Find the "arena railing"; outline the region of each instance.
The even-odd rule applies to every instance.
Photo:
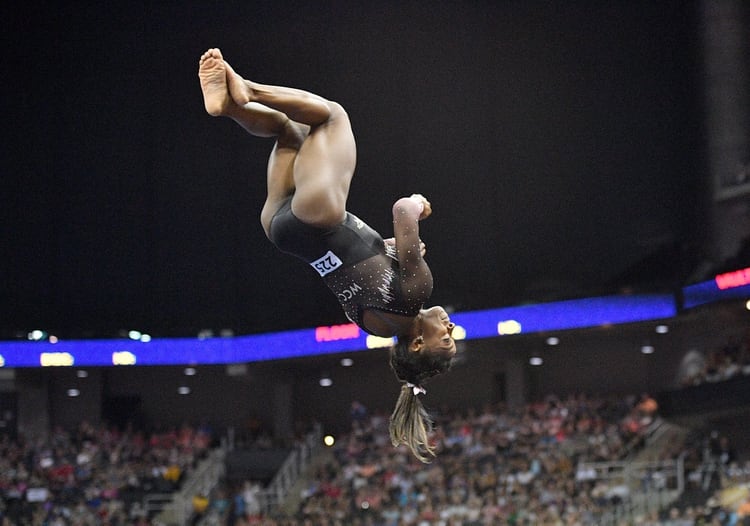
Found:
[[[578,465],[577,472],[582,475],[579,481],[602,481],[610,487],[611,493],[606,493],[601,497],[610,503],[597,520],[597,524],[605,526],[621,524],[623,520],[630,521],[654,511],[660,510],[676,500],[684,493],[685,485],[684,459],[682,455],[674,459],[655,461],[635,461],[583,462]]]
[[[284,501],[292,488],[322,446],[322,427],[316,422],[311,432],[307,434],[302,442],[291,452],[267,487],[257,495],[262,514],[268,515],[277,509]],[[218,484],[226,472],[224,459],[228,448],[232,448],[231,441],[230,445],[224,444],[220,453],[217,451],[214,461],[221,463],[220,468],[213,463],[204,467],[200,472],[196,471],[195,478],[190,484],[186,484],[153,523],[157,526],[172,526],[188,524],[193,513],[192,499],[196,494],[209,495]],[[211,509],[198,521],[196,526],[203,526],[220,523],[221,519],[215,510]]]
[[[317,422],[312,431],[307,434],[303,442],[291,452],[269,484],[259,495],[261,510],[266,515],[270,513],[283,503],[290,490],[299,479],[303,472],[310,464],[313,457],[322,446],[322,428]]]
[[[151,494],[146,496],[144,500],[144,508],[148,514],[156,514],[154,521],[155,526],[182,526],[188,523],[194,512],[193,499],[196,495],[202,495],[208,497],[224,475],[225,467],[226,445],[222,444],[219,448],[214,449],[209,455],[190,475],[179,490],[173,494]]]

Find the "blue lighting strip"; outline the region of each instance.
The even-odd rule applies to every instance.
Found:
[[[5,367],[37,367],[43,365],[70,365],[83,366],[205,364],[223,364],[260,361],[332,353],[365,348],[365,337],[329,342],[315,342],[315,329],[302,330],[224,338],[155,338],[147,342],[127,339],[85,340],[25,342],[0,342],[0,353]]]
[[[0,367],[150,365],[219,364],[251,362],[364,350],[375,347],[382,347],[387,340],[374,341],[361,330],[355,330],[354,334],[330,341],[319,341],[317,329],[300,330],[225,338],[157,338],[144,342],[126,339],[106,340],[38,341],[18,341],[0,342]],[[671,295],[639,295],[592,298],[452,314],[451,319],[461,328],[466,340],[495,337],[505,334],[522,334],[608,325],[667,318],[677,315],[674,299]]]
[[[672,295],[661,294],[655,295],[617,296],[589,298],[549,303],[452,314],[450,319],[467,330],[467,339],[495,337],[501,334],[500,322],[510,329],[504,334],[523,334],[601,326],[668,318],[676,315],[676,307]]]
[[[683,288],[683,306],[687,309],[713,302],[726,300],[737,299],[750,298],[750,284],[724,289],[720,289],[715,280],[711,280],[688,286]]]

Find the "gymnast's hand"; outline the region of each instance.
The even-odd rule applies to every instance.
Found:
[[[419,220],[422,220],[430,216],[432,212],[431,203],[421,194],[412,194],[409,198],[423,205],[423,210],[419,217]]]

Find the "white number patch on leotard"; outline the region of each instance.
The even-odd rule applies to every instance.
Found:
[[[310,264],[319,274],[322,277],[342,266],[342,262],[339,257],[329,250],[324,256],[310,263]]]

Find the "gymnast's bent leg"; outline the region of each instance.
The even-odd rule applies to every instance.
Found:
[[[347,114],[339,104],[305,91],[292,88],[264,85],[244,79],[225,61],[218,49],[210,49],[201,57],[199,72],[207,112],[212,115],[230,117],[252,135],[277,138],[268,166],[268,196],[260,217],[267,234],[271,218],[282,201],[292,194],[292,211],[302,222],[321,227],[330,227],[344,220],[348,192],[356,161],[356,146]]]

